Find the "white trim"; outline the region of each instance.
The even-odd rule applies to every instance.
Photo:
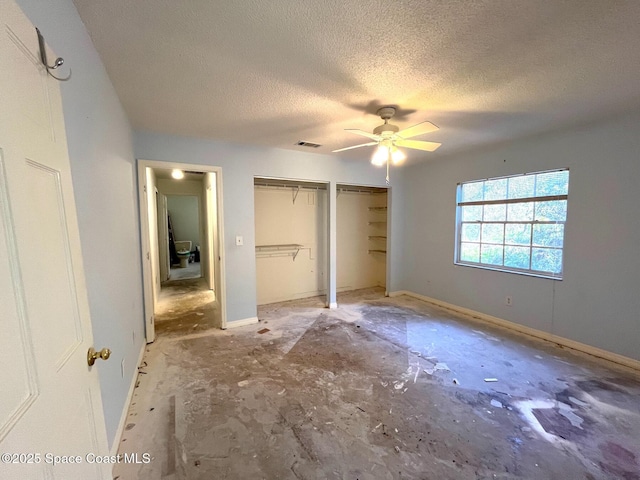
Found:
[[[394,297],[406,295],[467,316],[472,320],[480,321],[494,325],[547,341],[603,359],[636,370],[640,370],[640,361],[618,354],[589,345],[536,329],[518,324],[507,320],[436,299],[405,290],[390,292],[389,296]]]
[[[138,204],[139,208],[140,246],[143,280],[143,298],[144,312],[145,334],[146,342],[151,344],[155,339],[155,328],[154,324],[155,304],[153,293],[153,281],[151,270],[150,259],[146,256],[150,254],[150,237],[148,213],[148,205],[147,196],[145,191],[146,181],[146,166],[140,161],[137,166],[138,182]]]
[[[231,321],[226,323],[226,327],[227,329],[232,328],[239,327],[256,324],[259,322],[258,317],[249,317],[247,318],[235,321]]]
[[[329,302],[328,308],[331,309],[337,309],[338,307],[338,306],[337,302],[331,302],[330,304]]]
[[[119,445],[123,434],[128,412],[133,396],[138,377],[138,368],[142,362],[146,347],[146,342],[143,342],[137,361],[127,397],[123,409],[118,427],[116,431],[110,453],[112,456],[117,454]]]

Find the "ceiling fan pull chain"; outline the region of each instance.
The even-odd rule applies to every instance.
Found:
[[[389,173],[390,165],[392,158],[391,150],[392,149],[388,148],[388,158],[386,164],[386,185],[389,185],[390,183]]]

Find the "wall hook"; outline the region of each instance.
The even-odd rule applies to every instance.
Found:
[[[46,54],[46,47],[44,38],[38,28],[36,28],[40,53],[40,58],[42,63],[45,67],[48,74],[55,79],[59,81],[68,81],[71,77],[72,72],[70,68],[68,76],[64,78],[58,77],[52,74],[51,71],[56,69],[65,63],[63,57],[58,57],[54,62],[52,66],[48,65],[47,55]]]

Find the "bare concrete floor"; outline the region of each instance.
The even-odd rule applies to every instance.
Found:
[[[193,278],[191,279],[176,280],[163,284],[158,300],[155,312],[155,325],[156,335],[162,338],[179,336],[199,333],[214,328],[220,328],[220,321],[217,315],[214,293],[208,287],[204,278]]]
[[[385,298],[379,288],[339,294],[339,310],[326,310],[319,298],[270,305],[259,309],[260,324],[226,331],[212,330],[201,332],[166,330],[147,350],[119,452],[151,453],[153,460],[147,465],[116,465],[114,479],[488,479],[640,479],[640,376],[635,372],[549,344],[476,323],[410,297]],[[174,321],[195,320],[188,311]]]

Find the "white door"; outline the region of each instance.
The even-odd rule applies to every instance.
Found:
[[[0,461],[0,479],[110,479],[110,466],[92,462],[92,454],[105,456],[108,452],[97,370],[87,365],[87,351],[92,345],[92,336],[71,178],[58,82],[50,77],[40,65],[36,31],[13,0],[0,0],[0,57],[3,63],[0,78],[0,365],[0,453],[5,454]],[[60,461],[73,459],[76,463],[53,464],[56,454]],[[48,52],[49,59],[56,59],[55,53]]]

